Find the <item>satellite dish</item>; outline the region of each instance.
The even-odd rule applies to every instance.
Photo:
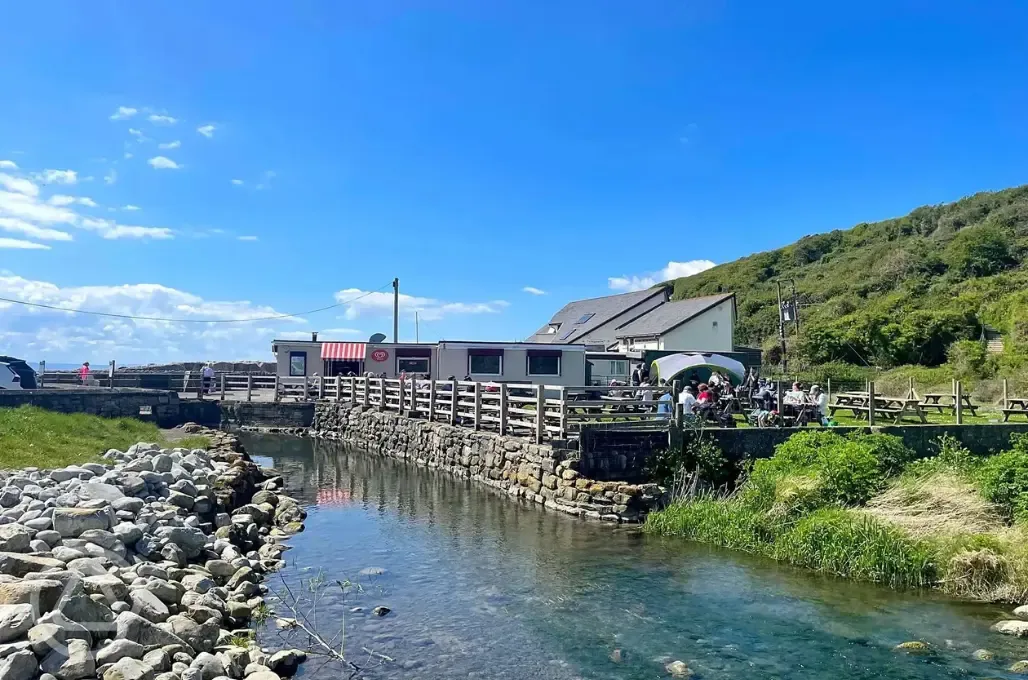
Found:
[[[386,335],[382,333],[375,333],[370,337],[368,342],[373,344],[382,343],[386,341]]]

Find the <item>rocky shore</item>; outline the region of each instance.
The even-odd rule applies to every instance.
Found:
[[[32,468],[0,474],[0,680],[250,680],[274,680],[294,674],[305,653],[298,650],[269,651],[253,643],[249,622],[266,614],[262,576],[283,566],[284,538],[302,529],[305,513],[297,501],[280,493],[281,477],[270,477],[249,459],[234,436],[208,430],[213,445],[209,450],[163,449],[154,444],[138,443],[124,452],[110,449],[102,462],[46,471]]]

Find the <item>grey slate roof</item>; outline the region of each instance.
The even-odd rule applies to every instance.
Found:
[[[570,302],[553,316],[549,323],[527,339],[526,342],[552,343],[606,342],[614,340],[613,329],[604,333],[604,337],[590,338],[590,333],[615,317],[648,299],[656,295],[665,295],[664,289],[654,288],[640,291]],[[562,325],[556,333],[548,333],[549,326],[558,322]],[[585,322],[580,324],[574,323],[587,314],[594,315]]]
[[[616,338],[631,337],[654,336],[662,334],[676,327],[715,306],[734,297],[734,293],[723,294],[693,298],[672,302],[668,302],[658,306],[638,318],[624,324],[616,329],[615,334]]]

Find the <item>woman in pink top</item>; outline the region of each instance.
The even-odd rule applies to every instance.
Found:
[[[80,378],[82,385],[86,385],[88,382],[90,370],[88,361],[86,361],[79,370]]]

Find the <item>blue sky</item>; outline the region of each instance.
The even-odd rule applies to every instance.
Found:
[[[791,242],[802,235],[902,214],[917,206],[1024,183],[1028,153],[1026,3],[889,2],[833,3],[557,1],[221,2],[66,2],[11,3],[0,29],[0,296],[72,308],[194,319],[257,317],[309,309],[381,289],[396,275],[405,294],[401,338],[414,337],[413,309],[422,310],[421,339],[513,339],[528,336],[569,299],[602,295]],[[296,320],[217,325],[103,319],[0,305],[0,343],[11,353],[54,362],[266,358],[272,337],[318,330],[343,340],[390,329],[388,295],[370,295],[351,305]]]

